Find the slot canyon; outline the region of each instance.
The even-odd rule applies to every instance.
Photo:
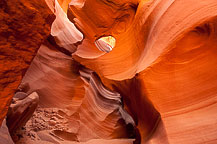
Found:
[[[75,0],[0,0],[0,144],[217,144],[217,0]]]

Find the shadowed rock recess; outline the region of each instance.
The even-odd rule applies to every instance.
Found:
[[[0,0],[0,144],[125,144],[217,144],[217,138],[217,25],[217,0],[195,0],[30,0]]]

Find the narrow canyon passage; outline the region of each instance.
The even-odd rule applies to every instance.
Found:
[[[0,93],[0,144],[80,144],[199,144],[204,143],[213,144],[217,143],[217,114],[217,107],[216,103],[217,93],[217,0],[200,1],[196,0],[89,0],[35,0],[31,1],[19,0],[2,0],[0,4]]]
[[[93,139],[99,139],[103,140],[110,139],[114,139],[114,143],[131,143],[137,139],[135,143],[140,143],[141,141],[140,131],[136,128],[139,118],[139,123],[145,131],[143,135],[148,138],[153,132],[159,121],[159,114],[147,100],[141,100],[146,97],[139,93],[141,88],[140,84],[136,79],[129,82],[123,82],[123,85],[118,85],[114,86],[114,91],[108,90],[102,83],[98,75],[91,70],[86,68],[73,60],[69,54],[60,47],[57,46],[52,36],[49,36],[48,40],[40,47],[37,54],[25,75],[18,89],[17,95],[22,92],[26,94],[27,98],[31,96],[34,91],[38,94],[38,101],[32,100],[31,104],[35,102],[38,103],[38,107],[35,111],[35,107],[29,106],[29,103],[22,100],[21,105],[27,105],[26,109],[19,105],[19,102],[14,102],[15,108],[12,107],[9,111],[7,123],[9,130],[12,133],[25,123],[23,116],[31,119],[29,120],[22,130],[18,130],[12,137],[15,143],[29,143],[48,142],[52,143],[77,142],[87,142]],[[130,113],[133,117],[130,116],[126,110],[124,110],[123,98],[127,105]],[[140,96],[139,100],[135,99],[133,102],[128,98],[134,95]],[[135,105],[138,101],[142,101],[139,107]],[[11,109],[15,109],[14,113],[10,114]],[[20,111],[23,111],[21,115],[19,115]],[[144,109],[144,111],[137,110],[139,109]],[[129,88],[129,92],[125,90]],[[33,116],[31,118],[30,117],[33,112]],[[144,121],[141,125],[140,121]]]
[[[39,96],[39,107],[33,115],[33,117],[27,125],[26,130],[29,135],[33,133],[35,137],[30,136],[29,139],[33,139],[32,144],[34,140],[39,141],[48,140],[43,138],[51,133],[53,138],[50,138],[49,142],[60,141],[55,139],[57,137],[63,141],[84,142],[93,139],[109,139],[128,138],[131,142],[130,138],[135,139],[135,129],[134,131],[135,124],[132,118],[123,108],[120,94],[115,92],[110,91],[104,87],[99,78],[94,72],[88,69],[84,68],[73,60],[71,57],[66,55],[47,42],[47,44],[41,46],[31,65],[21,83],[19,90],[29,94],[36,92]],[[21,139],[22,143],[27,139]],[[12,125],[13,122],[8,124]]]

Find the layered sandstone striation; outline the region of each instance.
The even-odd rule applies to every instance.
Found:
[[[133,138],[135,135],[134,122],[130,115],[123,109],[122,104],[121,97],[119,93],[111,91],[104,87],[99,77],[92,71],[83,67],[76,62],[69,56],[59,51],[58,49],[51,45],[51,41],[47,41],[44,45],[42,45],[22,81],[20,88],[25,90],[25,85],[27,85],[31,88],[25,92],[28,94],[34,91],[39,94],[39,105],[41,109],[53,110],[57,109],[56,114],[63,118],[58,119],[52,116],[40,121],[46,123],[43,125],[53,125],[47,122],[53,121],[55,127],[51,129],[47,127],[48,133],[50,132],[54,134],[53,139],[59,137],[65,141],[69,140],[72,141],[85,142],[94,139],[102,139]],[[36,130],[37,131],[43,131],[47,128]],[[32,127],[33,131],[37,128]],[[40,117],[39,113],[37,117]]]
[[[84,55],[79,51],[87,51],[85,42],[81,44],[73,57],[82,64],[98,73],[106,86],[121,93],[125,104],[126,108],[138,123],[138,127],[141,133],[142,143],[145,143],[146,139],[151,131],[155,127],[153,123],[157,122],[158,111],[162,119],[159,129],[164,129],[161,133],[158,129],[150,143],[216,143],[216,127],[213,127],[217,121],[215,116],[216,108],[216,67],[216,41],[217,43],[216,30],[217,2],[214,0],[205,1],[185,0],[176,0],[172,1],[164,0],[157,0],[155,1],[115,1],[111,2],[105,1],[97,1],[93,4],[88,3],[81,8],[77,8],[71,4],[70,9],[76,16],[75,23],[85,32],[87,28],[94,29],[93,34],[89,39],[88,35],[84,40],[89,41],[89,45],[94,42],[93,36],[95,36],[112,34],[117,40],[115,48],[110,53],[99,55],[93,57],[91,49],[90,51],[89,55]],[[119,19],[122,23],[122,31],[116,34],[115,24],[120,23]],[[120,19],[116,14],[127,14],[126,19]],[[96,5],[101,8],[98,9],[102,15],[92,9]],[[106,14],[116,12],[110,17]],[[90,27],[81,27],[86,24]],[[145,120],[142,115],[148,119],[150,120]],[[114,27],[110,27],[111,22]],[[206,133],[202,132],[206,128]],[[87,17],[88,13],[92,14]],[[96,49],[93,45],[92,49]],[[121,6],[121,8],[116,7]]]
[[[2,61],[5,65],[10,60],[16,62],[4,68],[1,76],[3,97],[1,95],[1,115],[3,119],[13,91],[21,78],[21,69],[26,68],[31,60],[36,49],[50,32],[51,34],[41,46],[23,79],[19,89],[22,93],[26,94],[24,99],[18,99],[17,103],[28,103],[31,108],[17,116],[21,119],[24,115],[25,122],[30,118],[20,135],[24,137],[20,139],[12,138],[18,143],[37,143],[41,142],[48,143],[116,143],[155,144],[216,143],[217,127],[216,105],[217,81],[216,67],[217,61],[217,0],[211,0],[204,1],[192,0],[105,0],[46,0],[48,7],[40,7],[45,4],[33,1],[23,4],[22,9],[30,11],[29,16],[18,10],[20,23],[16,24],[17,17],[12,8],[17,8],[8,1],[1,2],[3,17],[3,26],[1,46],[7,47],[1,49]],[[11,107],[14,113],[8,113],[8,130],[14,129],[13,117],[22,109],[12,103]],[[49,27],[51,11],[56,16],[49,32]],[[35,6],[42,11],[35,12],[36,17],[32,18],[31,12],[36,10]],[[39,96],[33,100],[30,94],[35,91]],[[8,135],[8,131],[4,124],[2,128],[4,135]],[[27,23],[29,17],[38,23],[31,24]],[[25,125],[17,119],[18,125]],[[15,33],[14,22],[18,27]],[[15,14],[6,20],[9,14]],[[36,28],[28,32],[30,27]],[[6,31],[10,31],[10,35],[6,35]],[[112,38],[112,42],[106,38]],[[18,59],[23,61],[15,61]]]

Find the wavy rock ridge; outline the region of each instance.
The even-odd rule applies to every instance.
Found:
[[[55,16],[51,29],[50,36],[44,41],[21,83],[19,90],[27,94],[27,98],[33,92],[37,92],[39,99],[38,103],[39,107],[33,114],[34,105],[30,111],[29,116],[33,115],[29,121],[33,122],[39,120],[46,124],[45,129],[35,130],[27,123],[26,127],[37,137],[39,141],[55,143],[73,142],[78,143],[106,143],[105,139],[114,139],[114,143],[122,143],[116,139],[124,138],[126,143],[131,143],[135,139],[134,143],[166,144],[201,143],[216,143],[217,121],[216,113],[217,109],[216,103],[217,81],[216,77],[217,49],[217,0],[202,1],[192,0],[126,0],[122,1],[96,0],[45,0],[48,6]],[[2,121],[11,97],[5,93],[0,101],[4,104],[0,107]],[[109,42],[101,39],[111,35],[115,40],[115,46],[109,48]],[[64,118],[64,120],[53,120],[54,115]],[[39,112],[46,116],[41,119],[37,116]],[[9,133],[3,124],[4,135]],[[5,7],[3,13],[8,13]],[[8,84],[15,84],[11,80]],[[49,135],[49,140],[44,138]],[[10,132],[10,121],[8,127]],[[51,109],[55,109],[53,114]],[[57,123],[61,126],[56,127]],[[17,139],[13,137],[14,142]],[[2,84],[3,88],[7,87]]]
[[[129,114],[123,109],[120,94],[106,89],[102,84],[98,76],[90,70],[83,68],[75,62],[68,56],[59,51],[47,43],[46,45],[42,45],[39,50],[30,67],[22,81],[20,88],[24,90],[26,85],[31,88],[25,92],[28,94],[34,91],[39,94],[39,106],[43,109],[58,109],[65,121],[64,130],[57,132],[53,129],[54,134],[66,140],[69,139],[62,136],[67,133],[72,135],[76,138],[70,140],[79,142],[86,141],[93,139],[109,139],[134,137],[135,133],[134,127],[135,125],[133,120]],[[60,123],[57,119],[55,123]]]

